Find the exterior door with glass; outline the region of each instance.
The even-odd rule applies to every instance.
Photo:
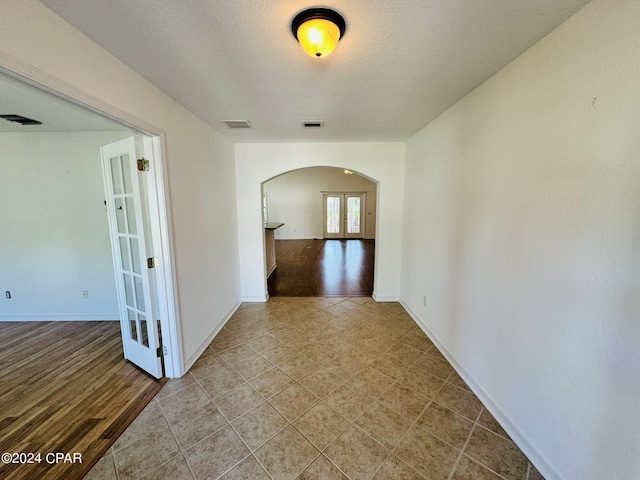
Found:
[[[132,137],[121,141],[106,145],[101,148],[107,207],[118,296],[121,328],[125,358],[157,378],[162,377],[162,367],[159,348],[160,344],[152,287],[151,269],[155,263],[154,259],[148,261],[143,212],[144,198],[139,175],[146,173],[139,170],[136,149],[135,139]],[[141,165],[144,171],[144,159]]]
[[[323,195],[323,234],[324,238],[364,238],[364,228],[365,192],[338,193],[326,192]]]

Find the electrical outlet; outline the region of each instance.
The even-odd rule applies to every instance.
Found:
[[[82,298],[87,299],[88,299],[89,296],[88,291],[89,290],[82,290]]]
[[[11,293],[10,291],[6,291],[5,293],[5,297],[8,299],[9,299],[13,298],[11,297]]]

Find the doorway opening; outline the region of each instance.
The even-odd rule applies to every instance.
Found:
[[[349,239],[320,239],[312,240],[277,240],[275,245],[277,261],[277,267],[267,279],[267,283],[270,296],[298,297],[317,296],[322,297],[335,296],[340,297],[371,296],[373,291],[375,240]]]
[[[22,125],[0,120],[0,155],[4,173],[0,177],[0,217],[6,230],[0,238],[0,263],[3,267],[3,307],[0,312],[0,344],[6,368],[0,373],[7,388],[0,403],[6,426],[0,437],[10,452],[22,445],[42,445],[46,451],[82,451],[82,465],[6,465],[7,478],[32,478],[83,476],[167,381],[157,380],[123,358],[123,348],[114,275],[99,147],[135,135],[154,166],[161,160],[160,139],[100,115],[94,111],[72,103],[0,69],[0,96],[5,112],[41,121],[40,125]],[[169,350],[166,376],[179,376],[179,356]],[[166,229],[162,219],[144,215],[151,228]],[[153,189],[163,180],[161,167],[148,182]],[[172,328],[163,328],[166,345],[172,345]],[[151,237],[164,242],[162,232]],[[163,258],[165,249],[159,248],[156,255]],[[164,315],[164,322],[171,323],[170,315]]]
[[[163,328],[164,349],[159,351],[166,365],[165,375],[169,377],[181,376],[182,365],[173,286],[173,270],[165,194],[164,170],[161,137],[117,120],[40,84],[35,81],[5,69],[0,69],[0,89],[5,100],[2,107],[42,123],[35,125],[18,125],[2,120],[1,133],[12,136],[11,140],[3,143],[6,155],[35,150],[37,155],[29,157],[29,161],[40,161],[40,165],[7,164],[6,181],[12,173],[13,182],[9,185],[15,192],[18,187],[26,194],[24,201],[14,202],[15,209],[5,202],[6,226],[12,219],[17,222],[14,231],[25,238],[4,238],[1,247],[10,262],[12,283],[6,287],[5,297],[13,299],[0,317],[0,321],[77,320],[119,320],[112,266],[104,190],[100,164],[100,146],[134,135],[150,161],[151,173],[146,180],[149,190],[155,193],[153,204],[156,216],[150,207],[144,211],[142,220],[151,233],[154,256],[159,258],[163,268],[155,272],[158,282],[157,304]],[[37,233],[37,227],[48,220],[49,231]],[[82,282],[74,272],[83,272]],[[28,272],[39,272],[35,277]],[[45,275],[48,266],[50,276]]]
[[[309,167],[288,172],[262,183],[263,217],[265,224],[265,256],[268,296],[371,296],[373,292],[375,256],[375,243],[377,212],[377,183],[362,175],[350,173],[346,174],[344,169],[332,167]]]

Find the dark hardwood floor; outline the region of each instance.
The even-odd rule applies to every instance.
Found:
[[[156,380],[123,358],[119,322],[13,322],[0,324],[0,453],[41,453],[40,462],[26,464],[0,463],[0,479],[81,479],[103,455],[118,437],[163,386],[166,380]],[[83,463],[48,463],[56,457],[46,457],[46,453],[81,453]]]
[[[269,296],[371,296],[373,291],[375,240],[350,239],[348,240],[275,240],[277,268],[268,279]]]

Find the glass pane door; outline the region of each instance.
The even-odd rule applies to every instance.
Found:
[[[110,228],[116,275],[125,358],[131,361],[158,378],[162,375],[160,358],[157,353],[159,338],[155,317],[151,287],[151,276],[146,264],[146,248],[143,223],[141,186],[139,182],[134,138],[131,138],[102,147],[103,162]]]
[[[365,206],[365,193],[344,193],[345,198],[346,210],[344,217],[345,227],[344,238],[364,238],[364,225],[363,218]]]
[[[360,196],[348,196],[347,199],[347,210],[346,229],[346,233],[351,234],[360,234],[361,232],[360,226],[361,222],[361,200]]]
[[[363,216],[364,208],[365,193],[323,193],[323,234],[324,238],[364,238]]]
[[[341,232],[342,217],[341,210],[341,196],[326,196],[326,233],[331,234],[340,234]]]

